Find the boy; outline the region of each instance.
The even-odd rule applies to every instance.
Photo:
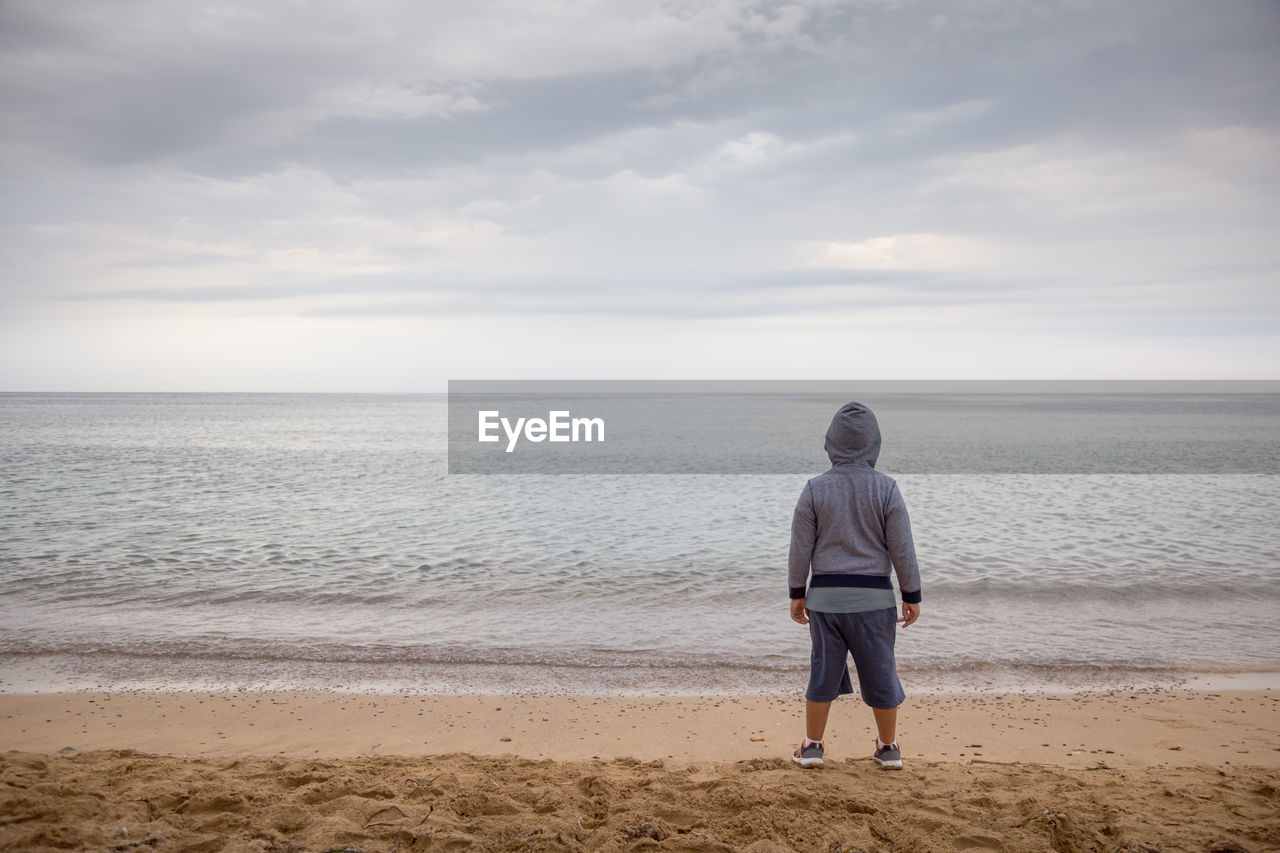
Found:
[[[862,700],[872,708],[878,734],[874,758],[883,769],[901,769],[902,761],[896,738],[897,709],[905,697],[896,670],[894,655],[896,624],[912,625],[920,615],[921,585],[907,511],[894,479],[873,469],[882,443],[874,413],[855,401],[839,409],[827,431],[825,447],[833,467],[806,483],[794,513],[789,559],[790,615],[795,622],[809,625],[812,643],[811,670],[806,695],[806,736],[792,758],[804,768],[823,765],[823,738],[831,703],[839,695],[852,693],[846,655],[853,653]],[[897,617],[890,567],[896,572],[903,602],[901,619]],[[813,569],[807,596],[805,583]]]

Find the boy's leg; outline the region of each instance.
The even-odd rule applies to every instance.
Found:
[[[864,702],[872,709],[880,742],[891,745],[896,739],[897,708],[906,698],[896,671],[894,651],[896,607],[882,610],[852,614],[840,624],[846,632],[845,639],[853,655]]]
[[[813,741],[822,741],[832,702],[831,701],[821,702],[806,700],[806,736]]]
[[[809,685],[806,690],[806,732],[809,740],[821,740],[824,735],[832,701],[839,695],[852,693],[853,689],[847,665],[849,650],[836,626],[831,623],[831,614],[808,610],[812,648]]]
[[[896,721],[898,708],[872,708],[880,743],[885,744],[893,744],[896,739]]]

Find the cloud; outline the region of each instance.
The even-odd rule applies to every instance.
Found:
[[[445,118],[492,109],[484,94],[486,83],[502,83],[495,95],[509,111],[513,95],[537,93],[533,82],[661,70],[750,44],[756,47],[792,30],[805,13],[801,6],[785,7],[773,16],[746,2],[673,5],[624,0],[607,4],[569,2],[523,3],[499,0],[464,4],[373,2],[356,9],[338,1],[284,7],[237,1],[172,6],[134,1],[107,7],[84,3],[54,9],[34,3],[6,4],[0,12],[5,39],[0,61],[4,98],[10,106],[9,140],[27,155],[48,148],[96,162],[115,163],[194,155],[211,149],[287,145],[330,122]]]
[[[814,263],[819,266],[832,266],[855,270],[922,270],[961,271],[987,268],[998,256],[998,250],[989,243],[972,238],[945,234],[918,233],[881,236],[855,242],[828,242],[814,246]]]
[[[1263,336],[1280,312],[1273,281],[1280,255],[1270,231],[1280,215],[1280,116],[1270,86],[1280,70],[1269,37],[1280,20],[1275,4],[1249,1],[1213,10],[1194,2],[760,2],[753,0],[425,4],[381,1],[358,8],[330,1],[297,6],[238,3],[0,4],[0,249],[0,312],[14,324],[125,323],[132,316],[189,328],[191,339],[251,321],[254,330],[346,321],[399,336],[444,317],[479,341],[492,317],[531,319],[505,327],[509,346],[522,348],[550,323],[583,332],[606,319],[625,330],[602,344],[641,353],[674,330],[716,341],[724,324],[755,324],[759,350],[786,354],[795,329],[830,329],[813,337],[838,354],[841,325],[891,331],[930,350],[947,321],[1012,341],[1013,327],[1044,340],[1194,339],[1199,322],[1208,349],[1225,335]],[[713,370],[729,351],[691,347],[694,373]],[[796,357],[789,375],[801,375],[814,360]],[[374,356],[350,356],[376,371]]]

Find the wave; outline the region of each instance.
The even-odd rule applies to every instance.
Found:
[[[261,663],[311,665],[504,667],[590,671],[623,668],[680,670],[689,673],[714,672],[758,672],[789,673],[807,669],[807,660],[781,653],[759,655],[749,659],[725,654],[686,655],[647,650],[569,648],[565,649],[493,648],[478,651],[467,646],[443,647],[411,646],[402,647],[317,645],[296,647],[281,647],[264,644],[207,645],[150,642],[139,646],[117,643],[43,643],[27,641],[0,643],[0,654],[13,660],[56,658],[149,662],[160,664]],[[1278,665],[1204,661],[1173,664],[1167,661],[1130,661],[1123,664],[1068,657],[1050,661],[1004,659],[928,658],[900,658],[897,665],[902,673],[951,677],[1000,673],[1019,673],[1040,678],[1069,674],[1091,678],[1116,675],[1148,675],[1173,672],[1213,674],[1274,672]]]
[[[779,570],[738,571],[731,584],[724,581],[731,567],[649,571],[616,567],[508,573],[502,567],[470,567],[463,576],[429,577],[377,572],[326,572],[320,568],[303,577],[263,576],[220,578],[218,572],[174,574],[150,579],[105,576],[98,568],[90,572],[10,573],[0,584],[0,594],[12,602],[25,601],[35,604],[185,608],[215,607],[242,608],[258,605],[291,605],[311,607],[367,606],[411,610],[462,602],[502,600],[516,607],[571,602],[576,606],[594,602],[644,604],[669,601],[674,594],[689,602],[714,601],[718,607],[771,606],[782,594],[786,576]],[[1119,575],[1095,566],[1044,569],[1011,568],[999,576],[961,568],[927,567],[923,573],[928,597],[1046,600],[1062,597],[1154,596],[1280,598],[1280,565],[1248,568],[1201,564],[1147,574],[1134,569]]]

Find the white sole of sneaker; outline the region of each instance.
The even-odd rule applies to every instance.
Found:
[[[901,760],[886,761],[876,758],[875,759],[882,769],[891,770],[899,770],[903,768],[903,764]]]
[[[804,768],[811,768],[823,766],[823,759],[819,758],[797,758],[793,756],[793,762]]]

